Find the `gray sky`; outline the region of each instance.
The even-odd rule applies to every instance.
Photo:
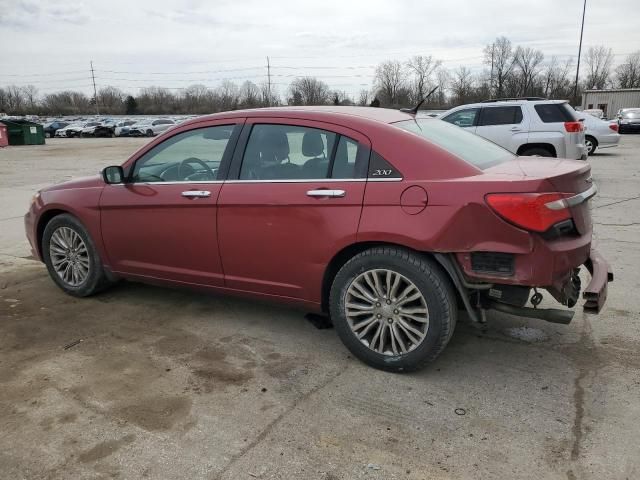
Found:
[[[269,1],[247,0],[184,1],[176,0],[110,0],[106,1],[56,0],[0,0],[0,37],[3,42],[0,59],[0,85],[32,83],[42,94],[67,88],[91,92],[89,61],[93,59],[98,87],[112,85],[135,94],[138,88],[151,85],[179,88],[198,82],[212,87],[227,78],[239,84],[246,79],[259,83],[266,79],[266,55],[271,57],[273,81],[281,93],[295,76],[312,75],[322,79],[332,87],[353,94],[364,88],[370,88],[376,63],[388,59],[405,60],[416,54],[433,55],[451,69],[463,64],[478,72],[482,69],[482,48],[497,36],[505,35],[516,44],[542,49],[547,60],[554,54],[563,60],[577,55],[582,0],[446,0],[377,0]],[[602,44],[613,49],[617,65],[629,53],[640,48],[640,0],[588,0],[583,47]]]

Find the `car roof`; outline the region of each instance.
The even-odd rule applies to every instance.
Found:
[[[415,118],[414,116],[394,109],[371,107],[339,106],[289,106],[285,107],[272,107],[231,111],[202,116],[189,120],[181,125],[186,125],[219,118],[250,117],[275,117],[325,120],[331,117],[339,118],[343,120],[354,119],[354,118],[388,124],[404,120],[409,120]]]

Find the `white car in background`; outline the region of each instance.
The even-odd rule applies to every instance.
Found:
[[[57,137],[69,138],[72,137],[79,137],[83,129],[88,125],[85,121],[80,123],[73,123],[63,128],[56,131],[54,136]]]
[[[129,133],[130,127],[136,124],[136,121],[132,120],[125,120],[117,123],[115,127],[114,132],[115,136],[119,137],[124,136],[129,136]]]
[[[131,126],[129,132],[129,136],[155,136],[163,132],[176,125],[176,121],[169,119],[151,119],[139,122]]]
[[[605,120],[605,118],[604,111],[600,109],[586,109],[581,112],[587,114],[588,114],[599,119],[604,120]]]
[[[585,127],[585,143],[588,151],[588,155],[592,155],[598,148],[603,148],[614,147],[618,145],[620,138],[618,131],[618,125],[616,121],[610,121],[602,120],[588,114],[584,116],[583,122]]]
[[[583,123],[579,121],[578,113],[564,100],[550,100],[532,97],[518,99],[496,99],[478,103],[459,106],[449,110],[438,117],[442,120],[456,125],[485,138],[520,156],[534,156],[555,157],[585,160],[587,156]]]

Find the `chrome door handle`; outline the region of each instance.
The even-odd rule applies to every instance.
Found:
[[[521,128],[517,127],[513,127],[509,130],[514,131],[521,131]]]
[[[191,198],[201,198],[210,197],[211,193],[210,191],[198,190],[191,190],[187,191],[184,191],[180,194],[184,197]]]
[[[344,197],[347,193],[343,190],[319,189],[317,190],[310,190],[306,192],[307,196],[314,197]]]

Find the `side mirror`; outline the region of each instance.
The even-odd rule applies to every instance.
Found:
[[[119,184],[124,183],[124,169],[120,166],[108,166],[102,170],[102,175],[103,179],[106,184]]]

